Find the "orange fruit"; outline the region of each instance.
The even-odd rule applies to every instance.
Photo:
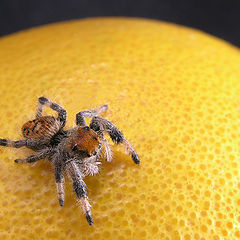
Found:
[[[0,239],[30,240],[49,239],[95,239],[174,239],[195,240],[224,239],[240,239],[240,163],[239,159],[240,147],[240,67],[240,53],[238,49],[223,41],[198,31],[168,23],[142,19],[114,18],[96,18],[48,25],[13,34],[0,39],[0,67],[1,99],[0,138],[21,139],[21,125],[34,118],[37,98],[44,96],[62,105],[67,111],[68,117],[67,128],[74,126],[75,114],[82,110],[99,106],[108,102],[109,110],[103,115],[118,127],[135,148],[141,159],[141,166],[136,166],[121,146],[112,146],[114,157],[112,163],[106,163],[103,157],[99,175],[85,177],[95,225],[89,226],[75,200],[70,182],[66,182],[66,200],[64,208],[59,206],[57,198],[53,172],[50,163],[46,161],[23,165],[15,164],[13,160],[32,154],[29,149],[13,149],[0,147],[1,164],[0,169]],[[48,115],[54,112],[47,110]]]

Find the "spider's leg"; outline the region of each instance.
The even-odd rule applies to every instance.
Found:
[[[46,143],[47,142],[43,139],[41,140],[37,139],[23,139],[15,141],[6,139],[0,139],[0,146],[4,146],[8,147],[19,148],[25,146],[34,150],[39,150],[43,149],[43,148]]]
[[[27,145],[27,140],[25,139],[15,141],[6,139],[0,139],[0,146],[4,146],[9,147],[19,148]]]
[[[109,134],[114,143],[119,144],[119,143],[123,144],[128,154],[132,157],[133,161],[137,164],[140,164],[140,161],[138,156],[134,149],[131,145],[125,138],[121,131],[117,129],[115,125],[109,121],[105,119],[98,116],[94,116],[90,124],[90,128],[92,129],[99,134],[105,131]]]
[[[69,177],[72,181],[73,185],[73,189],[75,192],[77,196],[77,199],[81,206],[89,225],[93,225],[93,221],[91,213],[91,207],[88,201],[86,186],[86,185],[83,180],[81,174],[81,172],[78,166],[74,161],[74,158],[73,160],[69,160],[66,164],[66,171]]]
[[[44,148],[46,149],[41,150],[34,155],[32,155],[24,159],[16,159],[15,162],[18,163],[32,163],[37,161],[48,157],[52,155],[53,154],[53,150],[49,148]]]
[[[58,113],[58,115],[57,119],[62,123],[62,127],[65,126],[66,120],[66,110],[64,108],[44,97],[40,97],[38,100],[37,112],[36,117],[40,117],[42,115],[42,111],[44,106],[50,108]]]
[[[65,197],[64,186],[64,182],[63,167],[59,157],[54,157],[53,163],[54,165],[55,177],[57,192],[59,202],[60,206],[62,206],[64,205]]]
[[[93,110],[88,110],[82,111],[76,114],[76,124],[79,126],[86,126],[85,118],[90,118],[92,117],[100,114],[108,109],[108,105],[107,104],[102,106],[101,106]]]
[[[19,148],[24,146],[29,147],[35,149],[39,149],[38,147],[42,145],[43,143],[44,145],[44,142],[40,140],[27,139],[23,139],[15,141],[7,139],[0,139],[0,146],[4,146],[8,147]]]
[[[37,106],[36,117],[37,118],[38,118],[42,116],[43,108],[44,105],[39,102],[39,98],[38,100]]]
[[[102,141],[101,141],[104,147],[105,153],[105,155],[107,162],[111,162],[112,158],[112,152],[108,141],[103,137],[102,136]]]

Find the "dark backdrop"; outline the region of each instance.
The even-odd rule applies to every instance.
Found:
[[[224,39],[240,47],[240,0],[163,0],[0,0],[0,36],[4,35],[34,26],[65,20],[97,16],[132,16],[158,19],[172,22],[200,29],[211,34]]]

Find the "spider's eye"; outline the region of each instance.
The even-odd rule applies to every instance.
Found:
[[[83,129],[83,130],[88,131],[91,129],[87,126],[86,125]]]
[[[78,149],[77,146],[77,144],[75,144],[72,149],[72,151],[74,151]]]

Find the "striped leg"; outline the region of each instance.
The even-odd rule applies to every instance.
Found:
[[[57,192],[59,202],[60,206],[62,206],[64,205],[65,197],[64,186],[64,182],[63,167],[61,162],[58,157],[55,157],[53,161],[55,173],[55,177]]]
[[[45,142],[40,140],[27,139],[23,139],[15,141],[7,139],[0,139],[0,146],[4,146],[8,147],[19,148],[25,146],[35,150],[41,149]]]
[[[25,146],[27,146],[27,140],[25,139],[20,140],[16,141],[9,140],[5,139],[0,139],[0,146],[4,146],[9,147],[19,148]]]
[[[121,131],[116,128],[111,122],[105,119],[98,116],[94,116],[90,124],[90,128],[92,129],[96,132],[100,134],[105,131],[109,134],[114,143],[119,144],[119,143],[123,144],[128,154],[132,157],[133,161],[137,164],[140,164],[140,161],[138,156],[134,149],[131,145],[125,138]]]
[[[86,126],[85,118],[90,118],[92,117],[100,114],[108,109],[108,105],[104,105],[99,107],[94,110],[88,110],[82,111],[76,114],[76,124],[79,126]]]
[[[66,170],[69,177],[72,181],[73,185],[73,189],[75,192],[77,196],[77,199],[82,208],[82,209],[89,224],[90,225],[94,224],[93,223],[93,221],[91,213],[91,207],[88,201],[86,186],[81,176],[81,172],[77,164],[73,161],[68,161],[66,165]]]
[[[32,155],[24,159],[16,159],[15,162],[18,163],[32,163],[37,161],[51,156],[53,152],[52,149],[48,148],[41,150],[37,153],[38,154]]]
[[[42,111],[44,106],[50,108],[58,113],[58,118],[57,118],[62,124],[62,126],[65,126],[66,120],[66,110],[62,107],[57,104],[52,102],[48,99],[44,97],[40,97],[38,100],[38,103],[36,116],[37,118],[41,116],[42,116]]]

